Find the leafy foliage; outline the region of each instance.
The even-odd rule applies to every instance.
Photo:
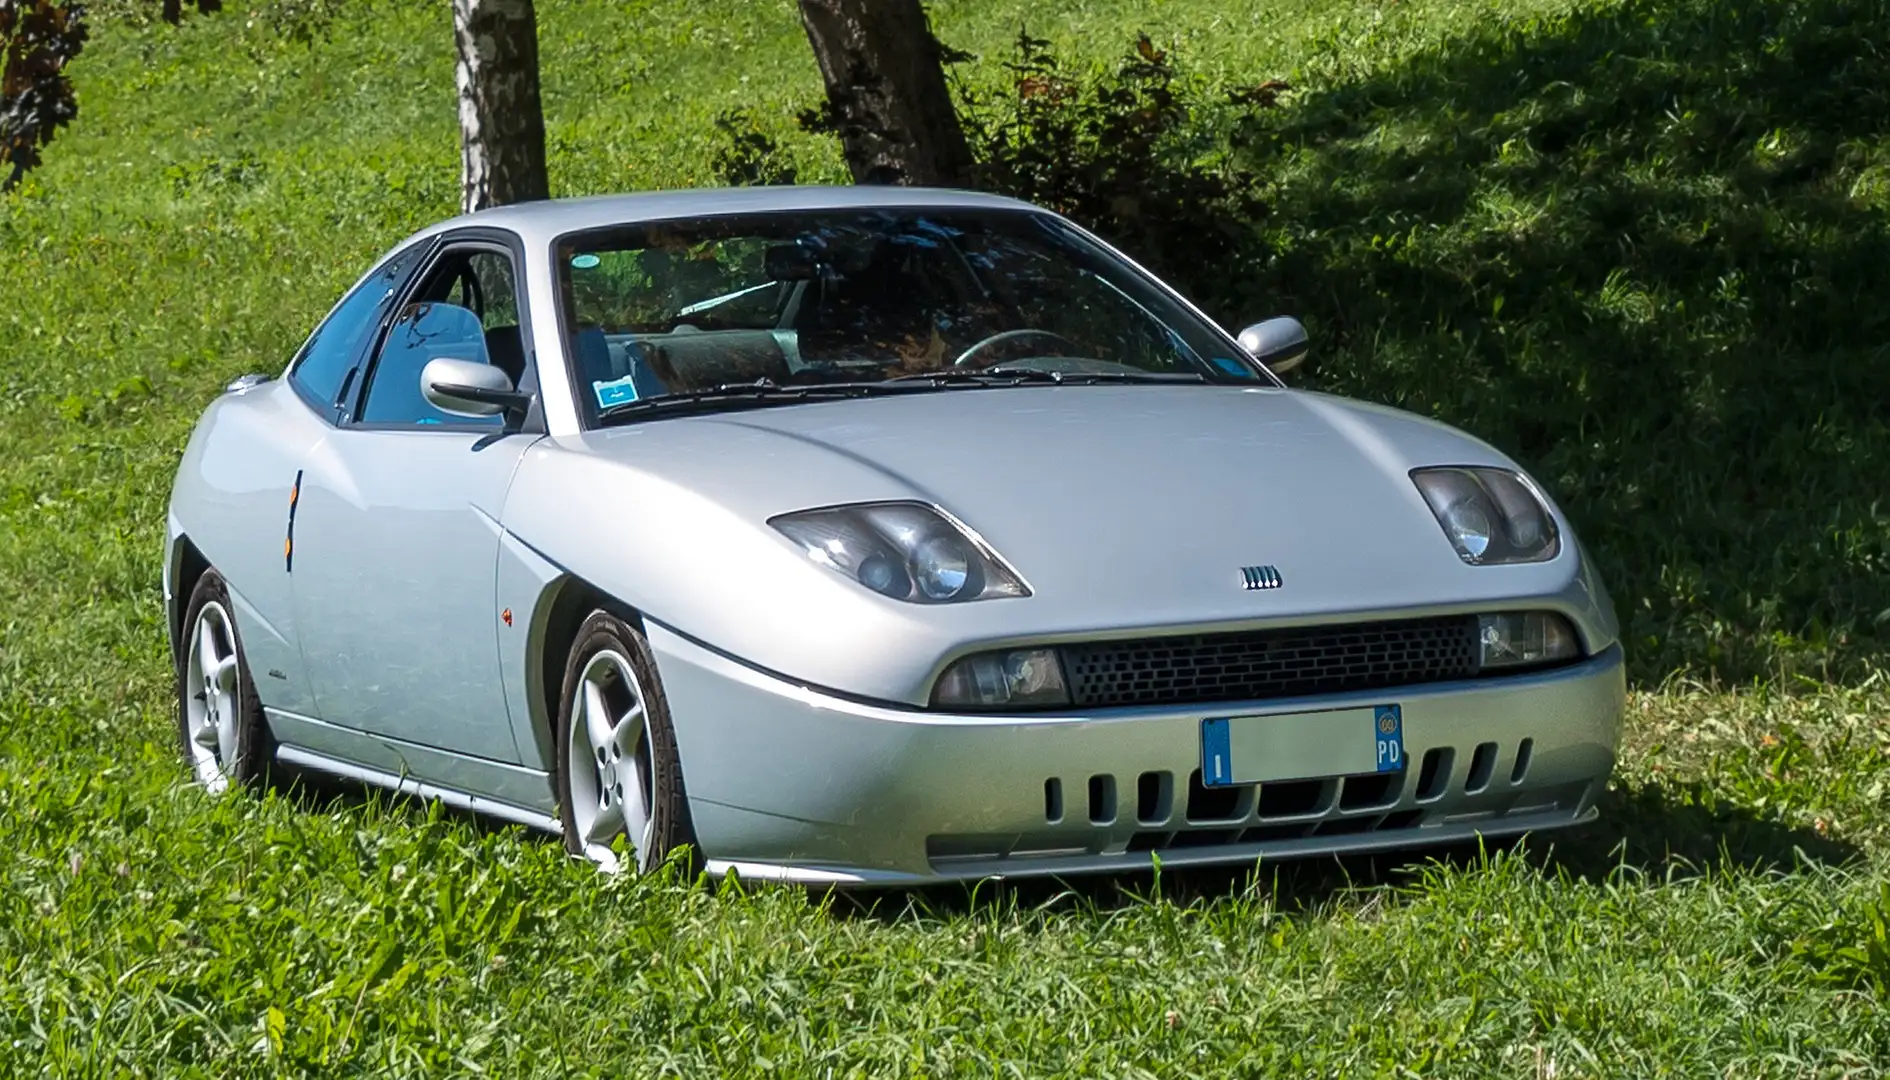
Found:
[[[8,175],[0,183],[0,190],[12,189],[40,160],[40,150],[77,115],[77,106],[65,67],[81,50],[88,34],[79,7],[57,5],[50,0],[0,0],[0,165],[8,166]]]
[[[1074,74],[1048,41],[1020,29],[996,78],[987,77],[975,54],[945,47],[961,123],[974,158],[974,186],[1036,202],[1095,230],[1198,298],[1214,301],[1229,278],[1258,271],[1257,225],[1266,215],[1259,173],[1232,163],[1223,142],[1201,132],[1205,116],[1226,103],[1244,111],[1274,107],[1287,84],[1276,80],[1228,92],[1224,101],[1215,101],[1204,86],[1185,77],[1172,58],[1146,35],[1138,36],[1127,57],[1113,68]],[[717,121],[724,138],[713,159],[718,179],[732,185],[790,183],[797,173],[782,142],[760,126],[752,108],[727,111]],[[838,139],[842,129],[830,104],[824,100],[795,114],[801,132]]]
[[[1195,295],[1212,302],[1217,282],[1255,272],[1257,225],[1266,215],[1258,172],[1232,163],[1201,131],[1207,91],[1184,78],[1168,51],[1158,48],[1146,34],[1137,37],[1130,55],[1113,69],[1086,75],[1073,74],[1047,41],[1020,30],[996,87],[981,83],[959,64],[960,115],[976,158],[979,187],[1043,204],[1094,230]],[[1235,92],[1235,99],[1247,107],[1271,107],[1283,83]]]
[[[15,188],[28,170],[40,164],[42,149],[77,116],[78,106],[66,68],[80,53],[89,35],[82,4],[59,5],[50,0],[0,0],[0,164],[9,170],[0,184],[0,193]],[[160,0],[161,19],[174,25],[182,18],[182,0]],[[222,0],[196,0],[197,9],[204,14],[220,10]]]

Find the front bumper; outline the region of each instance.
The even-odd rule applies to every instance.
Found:
[[[1577,665],[1539,673],[1318,698],[1021,717],[952,716],[858,703],[780,681],[651,624],[649,631],[674,721],[697,840],[712,870],[815,884],[906,884],[949,879],[1106,871],[1190,865],[1379,850],[1556,827],[1586,821],[1613,767],[1626,694],[1618,645]],[[1392,702],[1402,705],[1408,769],[1400,773],[1209,791],[1199,787],[1200,721],[1207,716],[1248,715]]]

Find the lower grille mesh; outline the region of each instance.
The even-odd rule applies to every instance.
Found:
[[[1246,632],[1137,639],[1064,646],[1062,653],[1075,705],[1095,707],[1248,700],[1354,691],[1475,677],[1478,671],[1477,617],[1461,616]]]

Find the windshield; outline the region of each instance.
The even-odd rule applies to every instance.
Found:
[[[1031,372],[1129,380],[1151,375],[1217,382],[1271,382],[1237,345],[1140,273],[1056,218],[1027,211],[918,210],[904,208],[759,214],[649,223],[565,237],[557,249],[567,347],[588,424],[624,403],[742,383],[791,387]]]

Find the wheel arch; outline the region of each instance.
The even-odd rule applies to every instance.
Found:
[[[531,729],[541,748],[551,748],[567,658],[583,623],[594,611],[607,610],[640,632],[644,630],[642,612],[576,575],[564,574],[542,594],[537,615],[532,622],[535,640],[528,653],[530,699],[535,709]]]
[[[186,534],[179,533],[171,544],[167,567],[170,586],[167,597],[166,625],[174,662],[177,658],[183,629],[182,622],[192,594],[199,579],[211,568],[208,560]]]

